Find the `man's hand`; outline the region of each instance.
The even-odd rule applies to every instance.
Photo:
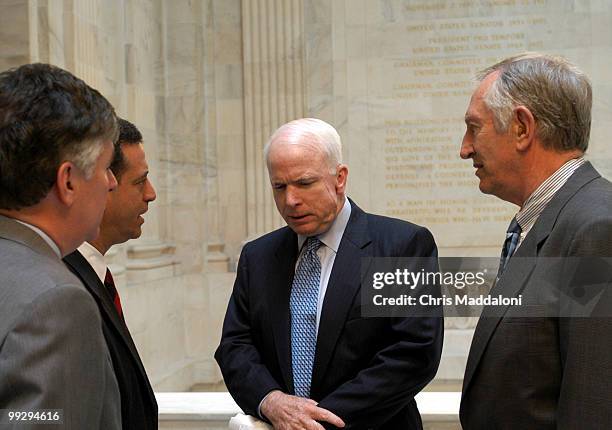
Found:
[[[340,418],[328,410],[318,407],[316,401],[283,393],[275,389],[264,400],[261,405],[260,412],[271,421],[275,430],[324,430],[323,426],[316,421],[321,421],[329,423],[339,428],[343,428],[346,424]]]

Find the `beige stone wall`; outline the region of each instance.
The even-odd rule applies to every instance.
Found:
[[[233,280],[225,245],[232,255],[237,254],[246,235],[244,153],[240,1],[86,0],[8,0],[0,3],[0,70],[30,62],[49,62],[68,69],[104,94],[113,104],[119,114],[135,123],[143,133],[152,180],[157,190],[157,201],[151,204],[141,238],[112,248],[107,257],[116,278],[130,329],[156,390],[184,390],[197,383],[217,383],[221,378],[212,357],[219,338],[222,318]]]
[[[29,15],[28,0],[8,0],[0,3],[0,40],[2,43],[2,49],[0,49],[0,71],[16,65],[28,62],[30,58],[29,37],[28,31],[30,19]]]
[[[143,238],[114,248],[109,256],[124,302],[127,320],[156,390],[184,390],[195,384],[219,382],[221,378],[212,356],[220,335],[221,323],[234,277],[233,269],[243,242],[283,224],[275,209],[261,152],[269,134],[282,123],[301,116],[317,116],[336,125],[345,143],[344,156],[350,167],[349,192],[364,209],[386,214],[415,197],[416,188],[391,194],[384,187],[385,161],[381,147],[387,136],[397,132],[436,133],[449,140],[449,152],[439,159],[455,162],[463,128],[462,117],[469,96],[462,94],[448,98],[425,94],[404,94],[392,89],[407,84],[442,80],[407,61],[415,58],[429,60],[435,65],[447,58],[442,53],[426,58],[411,49],[446,49],[432,24],[464,22],[464,31],[474,42],[467,55],[483,66],[497,58],[530,48],[565,54],[579,63],[593,79],[595,94],[591,157],[603,174],[612,175],[612,154],[606,138],[611,125],[609,69],[612,6],[604,2],[569,1],[560,6],[551,0],[534,0],[528,14],[517,6],[484,7],[477,2],[460,2],[447,10],[451,2],[438,2],[430,9],[424,1],[398,0],[7,0],[0,2],[0,69],[36,61],[49,62],[71,70],[109,98],[119,114],[134,122],[143,132],[152,179],[159,194],[147,215]],[[471,253],[495,255],[506,224],[505,220],[476,226],[471,218],[462,229],[424,219],[416,219],[433,230],[447,255],[474,239],[474,233],[487,236]],[[439,374],[448,379],[461,378],[473,322],[450,318],[453,328],[447,335],[444,363]],[[525,36],[517,46],[513,40],[493,51],[475,47],[492,35],[509,37],[516,33]],[[486,198],[470,185],[451,189],[460,197],[474,199],[456,208],[465,211]],[[443,114],[449,131],[440,132],[425,123]],[[422,120],[425,125],[395,130],[397,120]],[[452,76],[454,84],[464,84],[477,66]],[[512,30],[487,29],[478,22],[501,21]],[[512,216],[498,200],[489,198],[488,205]],[[392,67],[395,60],[408,64],[405,68]],[[451,169],[472,169],[467,163]]]

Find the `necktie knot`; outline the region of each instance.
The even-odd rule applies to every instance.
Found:
[[[106,271],[104,283],[107,287],[107,288],[111,287],[114,289],[116,289],[114,281],[112,274],[108,268],[107,267]]]
[[[305,254],[315,252],[322,246],[322,242],[316,237],[312,236],[307,239],[305,247]]]
[[[515,218],[513,218],[507,230],[507,234],[520,234],[522,231],[521,227],[517,221],[515,216]]]
[[[513,218],[507,230],[506,234],[506,238],[503,246],[500,260],[500,264],[497,276],[498,281],[503,272],[507,265],[510,258],[514,253],[518,247],[520,236],[522,230],[516,219],[517,218]]]

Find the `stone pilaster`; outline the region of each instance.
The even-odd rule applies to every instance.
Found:
[[[278,227],[284,224],[275,207],[263,158],[263,148],[270,134],[279,126],[288,121],[304,116],[305,108],[304,48],[303,27],[303,0],[243,0],[242,5],[243,32],[244,100],[247,189],[247,233],[250,238]]]

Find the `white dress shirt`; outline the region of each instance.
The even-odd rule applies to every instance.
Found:
[[[104,257],[95,247],[87,242],[84,242],[78,249],[78,250],[88,262],[94,270],[97,275],[103,284],[105,279],[106,275],[107,266],[105,262]]]
[[[317,253],[321,262],[321,277],[319,283],[319,287],[317,308],[316,329],[318,334],[321,312],[330,276],[340,243],[349,220],[351,212],[351,205],[346,197],[341,210],[329,229],[316,237],[324,244],[318,249]],[[296,270],[303,254],[303,246],[308,236],[298,235],[298,249],[300,253],[295,268]]]
[[[317,308],[316,329],[318,333],[321,312],[329,280],[333,266],[339,247],[342,238],[350,217],[351,211],[351,205],[346,197],[341,210],[329,229],[316,237],[324,244],[316,251],[321,261],[321,277],[319,283],[319,287]],[[299,256],[296,263],[295,268],[296,269],[303,255],[303,246],[308,236],[298,235],[298,248]],[[258,406],[257,412],[262,419],[261,406],[270,393],[263,397]]]

